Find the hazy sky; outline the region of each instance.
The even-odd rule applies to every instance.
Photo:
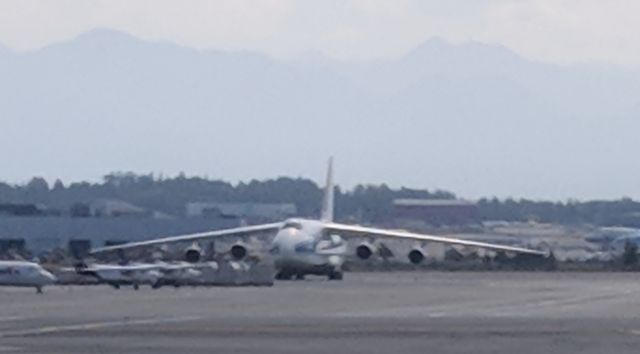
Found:
[[[261,51],[277,57],[293,57],[310,52],[318,52],[335,58],[358,59],[399,56],[429,37],[440,36],[452,41],[475,40],[500,43],[527,57],[555,62],[607,61],[640,67],[640,23],[637,19],[640,8],[640,1],[628,0],[403,0],[376,1],[354,0],[226,0],[222,1],[200,0],[169,1],[165,0],[0,0],[0,42],[11,48],[22,50],[37,48],[56,41],[66,40],[92,28],[105,27],[123,30],[144,39],[167,40],[194,47]]]

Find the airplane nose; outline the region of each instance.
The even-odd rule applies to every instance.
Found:
[[[55,283],[57,280],[57,278],[51,273],[47,271],[43,271],[42,274],[46,281],[50,283]]]

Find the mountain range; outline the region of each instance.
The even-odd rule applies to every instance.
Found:
[[[640,198],[640,166],[636,163],[635,144],[640,127],[640,71],[599,63],[561,65],[531,61],[500,45],[472,42],[453,44],[438,38],[430,39],[400,58],[360,62],[343,62],[319,56],[282,61],[258,53],[192,49],[172,43],[145,41],[115,30],[97,29],[73,39],[28,52],[15,52],[0,45],[0,180],[20,183],[35,175],[66,180],[94,179],[114,170],[176,174],[180,171],[235,181],[284,175],[312,177],[320,182],[326,158],[335,154],[338,182],[346,186],[369,182],[428,189],[443,188],[467,197],[490,196],[564,199],[569,198],[614,198],[624,196]]]

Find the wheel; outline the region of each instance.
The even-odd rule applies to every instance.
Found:
[[[297,273],[299,274],[296,274],[295,279],[298,280],[303,280],[305,279],[305,275],[301,273]]]
[[[287,272],[281,272],[283,271],[279,272],[278,272],[275,277],[278,280],[291,280],[292,276],[292,274]]]
[[[137,291],[138,289],[139,291],[139,284],[135,283],[137,284],[133,284],[133,289]]]
[[[342,280],[343,278],[343,272],[339,271],[333,271],[328,274],[328,279],[331,280]]]
[[[42,287],[38,286],[39,287],[36,287],[37,294],[42,294],[43,292]]]

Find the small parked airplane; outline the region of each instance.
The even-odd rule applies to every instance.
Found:
[[[25,261],[0,261],[0,286],[34,287],[35,287],[38,293],[42,293],[42,289],[44,286],[54,284],[56,280],[56,277],[36,263]]]
[[[185,262],[169,263],[159,263],[134,263],[125,265],[105,264],[93,264],[89,266],[84,264],[79,264],[74,268],[78,274],[92,276],[102,283],[108,284],[117,289],[124,285],[130,285],[137,291],[140,285],[149,285],[154,288],[157,288],[164,285],[172,285],[176,287],[195,279],[202,274],[201,269],[207,267],[212,269],[217,268],[216,262],[195,264]]]
[[[231,236],[245,237],[251,235],[261,236],[274,235],[271,242],[270,252],[273,256],[276,269],[276,279],[303,278],[305,274],[325,275],[331,280],[340,280],[343,276],[342,266],[348,251],[345,238],[359,237],[365,240],[356,247],[355,254],[362,259],[368,259],[375,253],[376,247],[373,240],[380,238],[409,240],[425,243],[430,242],[479,248],[514,254],[524,254],[536,256],[545,256],[545,252],[524,248],[409,232],[401,230],[392,230],[337,223],[333,221],[334,193],[332,160],[330,158],[320,220],[294,218],[281,222],[211,231],[185,235],[173,236],[94,249],[90,253],[95,255],[113,252],[123,253],[128,250],[152,247],[158,245],[182,242],[194,242],[185,252],[186,261],[196,262],[200,259],[202,251],[196,242]],[[247,246],[243,243],[237,243],[230,248],[231,256],[239,261],[248,255]],[[426,257],[424,247],[416,247],[407,255],[412,263],[420,263]]]

